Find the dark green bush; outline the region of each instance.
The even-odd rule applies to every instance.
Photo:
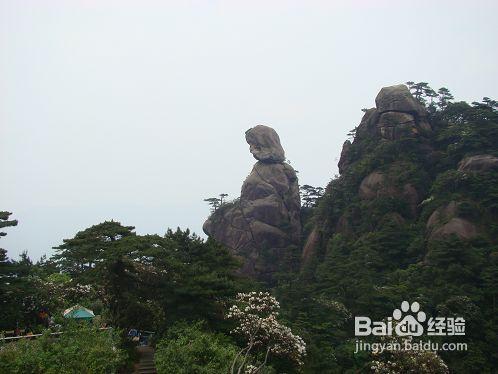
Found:
[[[48,330],[40,337],[35,340],[23,340],[16,342],[4,344],[0,349],[0,372],[7,373],[114,373],[125,364],[126,358],[124,353],[119,347],[119,337],[117,332],[113,330],[101,331],[94,327],[86,325],[68,327],[59,337],[52,336]]]
[[[234,358],[238,352],[238,348],[224,335],[207,332],[202,329],[203,323],[196,323],[192,325],[179,324],[172,328],[167,338],[163,339],[158,343],[155,358],[158,373],[196,374],[194,373],[211,374],[227,373]]]

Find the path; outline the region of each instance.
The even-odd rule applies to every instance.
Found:
[[[153,374],[157,373],[154,361],[154,348],[149,346],[139,346],[136,348],[140,356],[140,361],[135,365],[135,369],[134,374]]]

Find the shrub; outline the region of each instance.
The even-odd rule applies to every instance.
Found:
[[[100,331],[96,328],[85,325],[69,326],[59,337],[52,336],[48,330],[39,338],[35,340],[23,340],[3,345],[0,349],[0,372],[7,373],[114,373],[124,365],[126,357],[123,351],[118,348],[119,342],[118,332],[112,330]]]
[[[203,323],[199,322],[192,325],[178,324],[170,330],[168,337],[160,341],[157,346],[155,357],[156,366],[158,373],[201,374],[216,374],[228,372],[233,358],[237,354],[237,349],[226,336],[219,334],[214,334],[203,330]]]

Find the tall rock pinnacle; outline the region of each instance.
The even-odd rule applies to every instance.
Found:
[[[299,245],[301,232],[300,213],[300,201],[298,179],[294,170],[290,165],[284,162],[285,154],[276,131],[268,126],[258,125],[246,131],[246,140],[250,146],[250,151],[257,160],[251,172],[242,185],[240,198],[234,202],[226,204],[216,210],[207,220],[204,224],[203,229],[206,234],[226,246],[243,259],[242,273],[271,283],[273,274],[277,269],[282,257],[291,245]]]

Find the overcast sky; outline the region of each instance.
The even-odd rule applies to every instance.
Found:
[[[379,88],[412,80],[429,82],[433,88],[448,86],[458,100],[472,101],[487,96],[498,99],[498,1],[305,1],[214,1],[0,0],[0,210],[12,211],[19,222],[0,243],[14,259],[23,249],[36,259],[79,231],[110,218],[135,227],[138,233],[164,233],[167,227],[188,227],[199,234],[209,210],[203,199],[224,192],[235,198],[254,161],[244,138],[244,131],[258,123],[273,126],[279,134],[288,158],[299,172],[300,183],[324,186],[337,172],[338,155],[349,130],[360,122],[361,108],[372,107]]]

